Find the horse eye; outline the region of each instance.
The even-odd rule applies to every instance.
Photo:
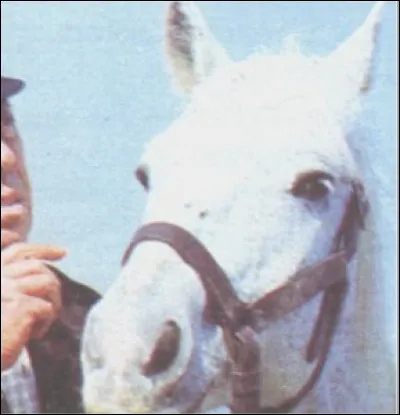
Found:
[[[145,190],[149,190],[149,175],[147,170],[145,167],[141,166],[136,169],[135,174],[136,177]]]
[[[294,183],[290,191],[293,196],[302,198],[306,199],[310,201],[317,201],[322,199],[327,196],[329,192],[333,189],[333,184],[334,180],[332,176],[324,172],[316,171],[304,173],[299,176]]]

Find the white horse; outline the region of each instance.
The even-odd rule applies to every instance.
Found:
[[[360,223],[354,214],[345,220],[351,201],[357,197],[359,210],[363,210],[362,181],[347,141],[359,116],[362,95],[369,89],[380,12],[384,2],[377,2],[363,24],[330,55],[322,57],[306,57],[293,47],[277,55],[268,52],[255,54],[240,62],[233,62],[214,37],[196,5],[189,1],[168,3],[165,37],[168,62],[174,81],[188,100],[186,112],[165,131],[150,142],[138,167],[137,176],[148,194],[142,225],[160,222],[176,225],[186,230],[204,245],[224,272],[241,301],[250,303],[286,284],[298,271],[325,260],[331,252],[336,234],[344,231],[343,247],[353,237],[357,253],[346,263],[348,287],[323,371],[316,383],[290,410],[295,413],[395,413],[395,363],[386,341],[381,312],[383,299],[370,263],[372,224],[370,215],[357,245],[355,234]],[[91,312],[85,331],[82,358],[84,377],[83,392],[86,410],[93,413],[199,413],[230,403],[231,365],[223,330],[215,318],[207,318],[213,298],[194,265],[182,259],[182,253],[173,246],[153,238],[128,249],[120,274],[111,288]],[[322,291],[294,309],[262,324],[256,339],[261,348],[261,401],[271,407],[278,407],[296,394],[310,377],[317,363],[305,361],[304,353],[319,313]],[[323,284],[329,285],[337,275],[325,274]],[[275,311],[293,301],[282,297]],[[228,306],[223,300],[218,310]]]

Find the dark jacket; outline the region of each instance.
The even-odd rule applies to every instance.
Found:
[[[37,385],[41,408],[41,413],[83,413],[81,393],[82,378],[80,364],[80,348],[81,336],[86,316],[89,310],[100,297],[95,291],[66,277],[62,272],[55,268],[51,267],[60,279],[62,287],[62,306],[59,318],[43,339],[32,341],[27,345],[36,378]],[[6,404],[2,399],[2,414],[6,409]]]

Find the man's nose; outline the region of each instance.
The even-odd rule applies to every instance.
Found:
[[[17,160],[15,154],[12,150],[6,143],[2,141],[1,144],[1,169],[8,170],[12,169],[15,167]]]

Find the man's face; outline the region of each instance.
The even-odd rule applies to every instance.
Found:
[[[1,102],[1,217],[2,239],[5,232],[11,232],[17,235],[20,241],[25,241],[31,226],[31,216],[32,212],[31,203],[31,194],[29,181],[24,160],[22,144],[16,129],[9,105],[3,99]]]

